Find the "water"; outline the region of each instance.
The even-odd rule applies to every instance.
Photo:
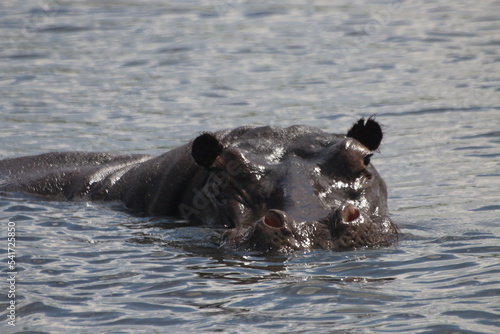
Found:
[[[397,247],[337,253],[318,251],[269,258],[217,250],[218,231],[183,226],[181,221],[130,215],[113,204],[50,202],[4,195],[0,199],[1,239],[6,240],[9,221],[16,225],[16,327],[8,326],[7,247],[3,244],[0,324],[2,333],[166,333],[186,332],[371,333],[497,333],[500,329],[500,126],[500,3],[496,1],[332,1],[83,1],[46,0],[42,1],[2,1],[0,8],[0,158],[60,150],[108,151],[159,154],[189,140],[199,132],[243,125],[281,125],[304,124],[343,133],[358,117],[376,115],[386,130],[380,153],[372,159],[389,186],[391,215],[401,228],[403,238]]]

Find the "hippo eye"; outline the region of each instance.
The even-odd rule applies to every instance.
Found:
[[[363,162],[365,166],[369,165],[371,161],[371,156],[372,158],[373,154],[369,154],[365,156],[363,160]]]

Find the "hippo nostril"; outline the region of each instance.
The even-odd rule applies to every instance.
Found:
[[[360,213],[359,210],[352,205],[348,204],[350,205],[345,206],[343,210],[343,220],[346,222],[351,222],[359,218],[360,217]]]
[[[285,221],[286,219],[284,213],[280,211],[276,210],[270,210],[265,214],[264,219],[264,223],[270,227],[279,228],[283,227],[285,225]]]

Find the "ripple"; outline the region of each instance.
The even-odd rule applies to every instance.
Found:
[[[500,321],[498,317],[498,314],[494,313],[487,312],[481,311],[472,311],[468,310],[466,311],[459,310],[455,311],[447,311],[442,313],[445,315],[451,315],[456,316],[463,319],[483,319],[488,320],[484,323],[491,325],[499,326],[500,325]]]
[[[500,210],[500,205],[486,205],[488,206],[484,206],[477,208],[470,210],[475,212],[480,211],[493,211]]]
[[[246,12],[244,15],[248,18],[252,19],[259,18],[264,18],[270,16],[281,15],[286,14],[286,11],[282,10],[266,10],[264,11],[254,11]]]
[[[52,25],[54,26],[50,26],[42,28],[38,28],[37,31],[42,33],[46,32],[51,33],[70,33],[86,31],[91,29],[90,27],[71,25]]]

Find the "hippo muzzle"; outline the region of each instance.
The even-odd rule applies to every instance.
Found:
[[[371,218],[350,204],[346,204],[334,210],[326,217],[317,221],[299,222],[289,219],[284,211],[278,210],[269,210],[264,217],[258,220],[252,225],[230,229],[225,232],[222,239],[222,246],[238,250],[253,250],[263,252],[276,252],[287,253],[298,250],[317,249],[326,249],[338,251],[344,251],[367,247],[377,247],[388,246],[397,241],[398,232],[396,226],[388,219],[376,216]]]

